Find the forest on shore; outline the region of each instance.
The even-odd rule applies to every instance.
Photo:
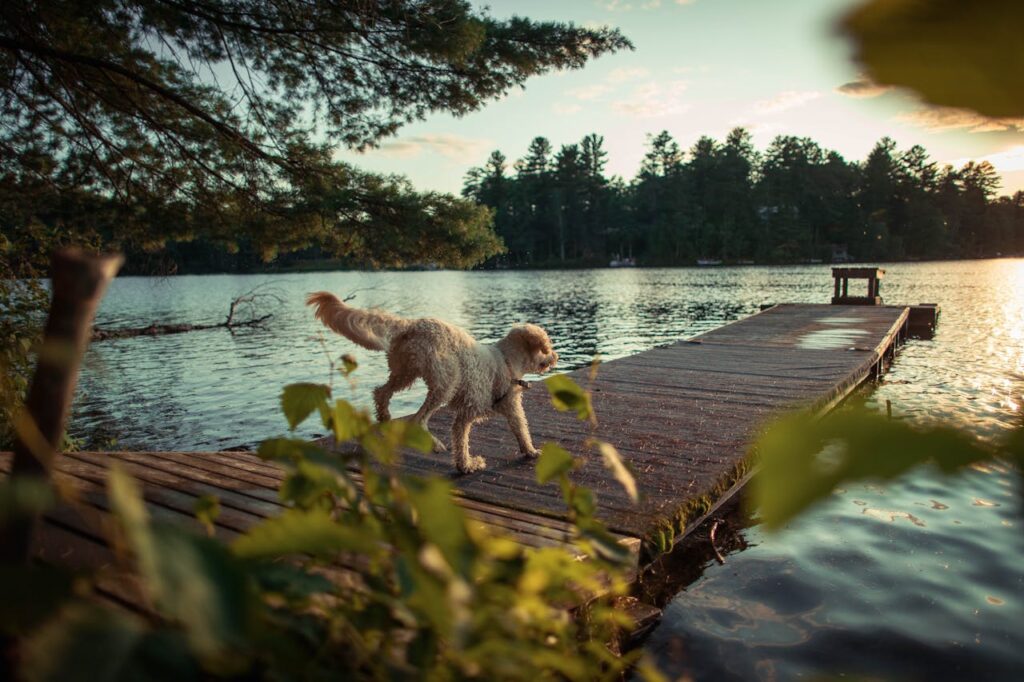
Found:
[[[648,137],[647,150],[638,173],[631,181],[605,174],[608,158],[601,135],[591,134],[556,151],[548,139],[536,136],[523,157],[511,162],[500,150],[466,173],[462,196],[492,209],[494,230],[507,249],[476,266],[483,268],[605,267],[614,261],[656,266],[693,265],[700,259],[728,263],[794,263],[994,257],[1024,254],[1024,192],[999,196],[1000,178],[991,163],[970,161],[960,168],[936,163],[921,145],[900,150],[891,138],[880,139],[864,161],[852,161],[806,137],[777,136],[763,152],[754,148],[749,131],[736,127],[722,142],[703,135],[686,151],[665,131]],[[336,256],[329,245],[316,245],[280,254],[271,262],[242,238],[232,252],[204,239],[168,243],[157,253],[129,252],[129,273],[288,271],[365,267],[363,263]],[[413,267],[433,267],[429,260]]]
[[[544,136],[533,139],[525,156],[511,164],[500,151],[494,151],[482,166],[469,170],[462,194],[494,209],[496,230],[509,250],[489,261],[499,266],[522,267],[574,264],[607,265],[611,259],[634,258],[640,265],[692,265],[697,259],[767,263],[858,260],[906,260],[996,256],[1024,253],[1024,192],[997,197],[1001,180],[990,162],[969,162],[959,169],[937,164],[920,145],[901,151],[890,137],[880,139],[863,162],[851,162],[807,137],[777,136],[764,151],[755,150],[748,130],[736,127],[722,142],[703,135],[686,151],[665,131],[648,137],[648,148],[638,173],[631,181],[604,175],[607,159],[602,137],[593,133],[556,151]]]

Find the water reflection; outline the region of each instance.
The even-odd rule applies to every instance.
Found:
[[[950,481],[925,472],[895,484],[853,486],[836,494],[778,536],[766,536],[756,527],[720,536],[727,563],[718,567],[706,540],[699,548],[697,567],[665,566],[664,583],[682,589],[647,646],[670,676],[690,674],[697,679],[790,679],[841,674],[900,679],[1015,679],[1024,667],[1024,534],[1020,534],[1021,490],[1017,473],[1004,465],[986,465]],[[546,326],[563,358],[563,370],[588,363],[596,352],[608,360],[692,336],[755,312],[765,303],[829,301],[833,284],[828,266],[805,267],[470,273],[317,273],[274,278],[288,299],[267,328],[233,335],[217,330],[176,336],[110,341],[91,347],[75,404],[75,424],[84,432],[101,426],[124,447],[144,449],[206,449],[254,443],[285,430],[277,403],[282,384],[328,380],[318,326],[301,303],[306,293],[321,289],[357,294],[354,305],[379,306],[406,316],[438,316],[464,326],[484,341],[502,337],[513,322],[530,321]],[[886,302],[939,302],[943,311],[934,341],[909,341],[883,381],[860,399],[876,409],[891,401],[894,419],[953,420],[990,439],[1018,425],[1024,385],[1024,260],[905,264],[887,266]],[[115,280],[99,314],[101,324],[222,320],[228,301],[267,277],[212,276]],[[387,376],[383,354],[359,352],[358,386],[341,393],[368,407],[369,389]],[[855,345],[855,326],[846,320],[814,340]],[[394,412],[412,412],[423,398],[423,388],[396,395]],[[353,349],[338,337],[326,338],[333,355]]]

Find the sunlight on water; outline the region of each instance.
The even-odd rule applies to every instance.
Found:
[[[767,536],[757,527],[745,531],[750,548],[712,566],[669,605],[664,620],[646,645],[668,673],[704,679],[788,679],[838,675],[909,679],[1017,679],[1024,668],[1024,543],[1019,476],[1004,465],[989,463],[952,480],[922,471],[894,484],[853,486],[836,494],[778,535]],[[286,430],[277,403],[281,386],[294,381],[328,381],[327,363],[318,337],[322,332],[302,303],[306,293],[322,289],[357,296],[352,305],[379,306],[406,316],[437,316],[462,325],[483,341],[497,341],[513,322],[532,321],[549,329],[565,370],[587,364],[596,353],[609,360],[701,333],[752,313],[768,302],[828,302],[833,289],[828,265],[784,268],[642,269],[537,272],[323,273],[274,276],[212,276],[116,279],[100,311],[100,324],[141,326],[154,322],[215,322],[224,319],[230,299],[267,280],[280,290],[284,301],[265,328],[105,341],[90,348],[75,404],[75,428],[102,443],[114,437],[123,448],[194,450],[250,445]],[[989,439],[1000,436],[1020,423],[1024,378],[1024,260],[902,264],[888,265],[882,293],[887,302],[940,304],[942,312],[934,341],[909,341],[882,383],[861,397],[882,411],[889,400],[896,419],[954,421]],[[361,364],[354,392],[340,386],[341,394],[369,407],[370,390],[387,376],[383,354],[364,351],[335,336],[324,336],[331,355],[355,351]],[[837,347],[857,345],[856,321],[837,317],[835,326],[804,341]],[[423,398],[423,386],[417,385],[394,401],[395,414],[412,412]]]

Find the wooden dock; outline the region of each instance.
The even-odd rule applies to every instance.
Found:
[[[525,392],[525,406],[535,443],[555,441],[582,459],[577,480],[597,492],[598,515],[638,557],[686,531],[700,516],[735,492],[749,471],[748,447],[766,418],[794,405],[827,410],[866,379],[881,371],[905,333],[908,308],[884,306],[780,305],[711,332],[602,365],[591,388],[599,424],[594,431],[571,415],[554,411],[542,385]],[[104,489],[108,463],[118,461],[143,484],[145,498],[155,517],[194,524],[193,508],[200,495],[219,496],[222,510],[216,524],[216,536],[228,540],[260,520],[283,511],[276,492],[284,471],[248,452],[76,452],[59,456],[56,476],[81,491],[79,510],[64,508],[49,514],[37,530],[32,549],[38,558],[91,568],[113,565],[103,530],[108,512]],[[522,460],[503,420],[494,419],[473,429],[470,448],[488,459],[487,470],[455,478],[460,502],[472,517],[506,532],[526,546],[559,546],[568,542],[558,487],[537,485],[532,461]],[[592,435],[615,444],[635,473],[642,500],[634,505],[583,442]],[[410,473],[452,476],[450,456],[408,452],[401,466]],[[131,579],[99,586],[103,595],[122,604],[139,603]],[[445,438],[451,422],[442,410],[430,424],[434,433]],[[0,476],[10,473],[11,453],[0,453]],[[579,384],[587,386],[587,367],[570,374]]]
[[[623,538],[634,538],[651,550],[684,533],[695,520],[728,497],[749,470],[748,447],[767,418],[797,405],[822,411],[831,408],[867,378],[877,375],[904,336],[908,315],[907,307],[785,304],[770,309],[696,337],[602,364],[591,388],[599,424],[594,430],[570,414],[554,411],[547,390],[538,385],[523,395],[534,443],[555,442],[583,459],[575,480],[597,492],[598,517]],[[560,516],[564,509],[556,485],[538,486],[532,462],[522,459],[504,420],[496,417],[472,429],[470,450],[487,458],[487,470],[453,478],[464,499],[523,514]],[[614,444],[634,472],[642,500],[635,505],[605,469],[599,455],[583,444],[591,436]],[[413,473],[453,476],[450,456],[408,451],[401,466]],[[446,439],[451,417],[442,410],[431,421],[431,431]],[[581,368],[568,375],[586,387],[589,368]]]

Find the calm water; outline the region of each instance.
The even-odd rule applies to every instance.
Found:
[[[727,556],[725,565],[712,564],[671,602],[646,647],[673,678],[782,680],[834,676],[880,679],[1024,679],[1024,537],[1019,476],[1001,466],[989,466],[951,480],[923,471],[895,484],[854,486],[840,492],[782,532],[769,536],[756,527],[743,531],[748,549]],[[116,438],[118,447],[201,450],[253,444],[286,428],[276,405],[280,387],[293,381],[327,381],[328,365],[319,329],[301,303],[305,293],[320,289],[356,294],[353,305],[378,305],[404,315],[437,315],[467,327],[481,340],[499,339],[512,321],[535,321],[548,329],[568,369],[586,363],[596,353],[609,360],[707,330],[756,311],[761,303],[827,302],[832,292],[828,266],[805,267],[473,273],[324,273],[282,276],[204,276],[161,279],[126,278],[115,281],[100,311],[100,324],[138,326],[154,322],[216,322],[224,318],[230,298],[268,281],[285,302],[263,309],[275,314],[265,328],[107,341],[90,349],[76,404],[76,428],[101,440]],[[1024,383],[1024,259],[891,265],[881,293],[892,303],[936,302],[944,309],[935,340],[909,342],[882,384],[861,394],[870,405],[891,401],[895,417],[915,420],[950,419],[990,439],[1019,423]],[[383,355],[359,351],[359,382],[350,397],[368,407],[369,390],[386,376]],[[412,412],[424,394],[421,385],[396,397],[395,413]],[[335,357],[354,348],[339,337],[326,337],[327,352]]]

